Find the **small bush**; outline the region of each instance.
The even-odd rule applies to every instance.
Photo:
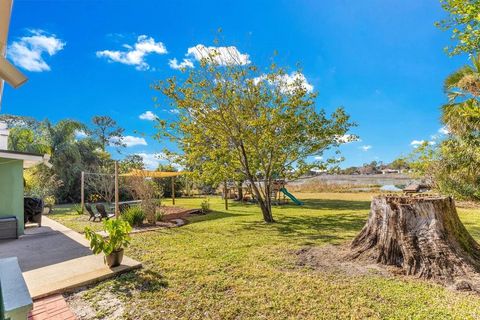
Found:
[[[52,209],[55,204],[55,197],[53,196],[48,196],[43,199],[44,201],[45,206],[48,206]]]
[[[77,204],[73,206],[73,210],[79,215],[81,215],[85,212],[84,211],[81,205]]]
[[[210,203],[208,198],[204,200],[203,200],[201,204],[201,209],[203,214],[210,212]]]
[[[128,222],[132,227],[137,226],[141,226],[146,217],[145,213],[141,207],[137,206],[132,206],[124,211],[121,216],[123,220]]]
[[[164,211],[160,209],[161,210],[157,210],[156,215],[156,221],[161,221],[164,215]]]

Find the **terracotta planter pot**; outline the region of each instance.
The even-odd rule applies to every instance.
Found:
[[[123,255],[124,251],[125,250],[121,249],[120,250],[112,252],[110,255],[106,255],[105,258],[105,262],[108,266],[108,267],[112,268],[120,265],[123,259]]]

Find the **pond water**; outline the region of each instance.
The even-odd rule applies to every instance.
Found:
[[[382,191],[399,192],[403,191],[403,187],[405,186],[395,185],[384,185],[379,189]]]

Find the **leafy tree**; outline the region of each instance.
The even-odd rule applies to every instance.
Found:
[[[378,172],[379,170],[379,166],[380,164],[376,161],[371,161],[373,162],[363,164],[363,166],[359,168],[359,172],[362,174],[374,174]]]
[[[480,200],[480,145],[471,141],[460,138],[457,136],[452,136],[438,144],[433,146],[426,143],[415,150],[410,157],[410,164],[412,169],[417,176],[424,179],[439,191],[446,194],[451,194],[461,199]]]
[[[360,170],[358,167],[350,167],[346,168],[342,170],[340,170],[340,173],[343,174],[349,175],[358,174]]]
[[[91,130],[91,136],[99,142],[101,149],[105,152],[107,146],[111,145],[119,147],[125,146],[126,145],[122,142],[124,129],[118,126],[115,120],[108,116],[94,116],[92,119],[93,126]]]
[[[457,55],[463,53],[473,53],[477,52],[480,46],[480,1],[476,0],[441,0],[441,3],[444,10],[448,12],[448,16],[447,18],[436,23],[437,26],[445,30],[451,30],[452,34],[451,38],[456,42],[454,46],[447,47],[446,50],[450,55]]]
[[[132,171],[133,170],[143,170],[145,167],[143,159],[140,155],[132,154],[134,155],[127,155],[124,159],[119,162],[119,169],[120,173],[127,173]]]
[[[84,167],[81,153],[76,140],[76,132],[79,130],[84,130],[85,126],[81,123],[73,120],[62,120],[55,124],[52,123],[48,120],[43,120],[40,126],[39,144],[44,146],[47,153],[51,155],[51,161],[56,175],[63,183],[62,188],[57,188],[56,197],[61,201],[73,201],[79,197],[79,183],[80,173]],[[75,195],[78,189],[78,196]]]
[[[63,185],[62,181],[58,179],[53,169],[48,168],[45,166],[40,165],[32,168],[27,169],[24,173],[25,189],[25,193],[28,195],[43,199],[44,200],[49,197],[53,197],[59,188]]]
[[[388,166],[392,168],[392,169],[399,170],[409,169],[410,167],[410,165],[407,158],[405,157],[400,157],[396,159]]]
[[[184,82],[174,77],[154,84],[154,89],[159,90],[170,99],[179,112],[178,120],[170,123],[159,120],[159,137],[166,136],[177,142],[182,152],[184,164],[198,172],[206,172],[213,175],[214,179],[220,182],[237,172],[241,173],[251,185],[266,222],[274,222],[271,209],[271,193],[273,180],[280,177],[293,178],[325,164],[317,162],[311,163],[306,161],[307,157],[321,155],[327,149],[338,146],[352,124],[344,110],[340,107],[328,118],[324,110],[317,111],[315,105],[316,94],[311,92],[298,75],[292,82],[284,69],[272,64],[267,73],[261,74],[258,68],[250,64],[246,65],[232,59],[223,61],[214,53],[201,59],[200,67],[190,70]]]
[[[9,141],[8,140],[9,149],[24,152],[30,152],[35,153],[39,151],[39,145],[35,144],[35,133],[32,129],[21,127],[15,127],[10,130]]]

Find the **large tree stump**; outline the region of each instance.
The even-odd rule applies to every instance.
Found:
[[[396,266],[404,270],[405,274],[433,280],[460,289],[472,289],[478,291],[480,282],[480,247],[470,235],[460,220],[456,211],[454,200],[450,197],[430,196],[413,197],[409,196],[382,195],[373,198],[369,218],[362,230],[352,242],[350,257],[354,259],[374,259],[377,263]]]

